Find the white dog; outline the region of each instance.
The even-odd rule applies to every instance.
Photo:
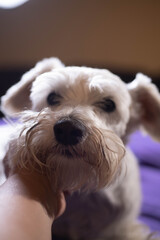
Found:
[[[106,70],[83,67],[65,67],[57,58],[50,58],[40,62],[22,77],[21,81],[10,88],[2,99],[2,104],[1,108],[5,114],[12,115],[23,110],[31,109],[24,113],[22,126],[23,130],[19,137],[11,140],[5,160],[6,173],[13,171],[15,168],[27,166],[41,169],[49,175],[53,188],[72,193],[67,199],[67,208],[64,214],[53,224],[53,232],[55,236],[76,240],[136,240],[157,239],[148,234],[147,229],[141,226],[137,221],[140,207],[141,199],[138,168],[136,160],[132,153],[125,146],[129,136],[132,132],[141,127],[155,139],[160,141],[160,94],[149,78],[140,73],[136,75],[136,79],[131,84],[126,84],[117,76]]]

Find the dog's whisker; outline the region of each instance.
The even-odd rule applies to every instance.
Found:
[[[20,152],[24,152],[21,158],[23,158],[23,162],[17,162],[22,167],[27,167],[28,165],[39,170],[46,171],[49,173],[49,171],[54,172],[55,176],[59,172],[61,172],[65,161],[70,165],[74,160],[74,164],[78,164],[80,166],[84,164],[84,168],[88,167],[88,171],[87,175],[79,178],[80,183],[78,182],[73,184],[78,187],[84,182],[80,178],[85,179],[89,176],[93,179],[96,175],[97,181],[94,187],[99,188],[103,186],[108,185],[111,181],[121,159],[121,157],[118,158],[118,144],[117,146],[117,150],[112,148],[106,143],[102,133],[98,128],[94,128],[92,133],[90,129],[87,137],[82,143],[72,146],[63,146],[55,141],[49,142],[49,145],[44,148],[41,142],[39,141],[44,134],[46,130],[50,132],[51,131],[47,129],[53,129],[50,119],[50,114],[48,120],[47,116],[47,112],[45,112],[45,118],[43,117],[44,111],[42,112],[36,117],[36,121],[33,121],[33,125],[24,127],[20,134],[19,144],[21,148]],[[53,133],[50,133],[50,139],[53,139]],[[60,158],[62,160],[57,161],[56,158]],[[32,118],[30,115],[30,122]],[[89,179],[87,183],[91,182]],[[41,145],[39,147],[37,143]],[[116,160],[112,162],[114,158]],[[88,175],[89,171],[91,173]],[[48,139],[45,140],[48,141]]]

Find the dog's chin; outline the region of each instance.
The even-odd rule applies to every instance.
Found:
[[[70,153],[72,152],[68,149],[67,148],[63,149],[64,150],[60,153],[59,154],[65,158],[70,158],[68,159],[74,158],[73,153]],[[79,154],[76,154],[76,157],[79,157],[81,157],[77,155]]]
[[[58,158],[61,157],[59,158],[70,159],[81,159],[85,158],[85,157],[87,154],[85,148],[84,149],[85,142],[82,142],[78,144],[71,146],[73,145],[65,145],[67,146],[60,144],[55,144],[52,149],[53,149],[53,155],[55,155],[56,154]]]
[[[83,191],[87,190],[88,191],[92,189],[96,188],[98,175],[92,165],[86,162],[85,159],[80,156],[81,155],[74,154],[68,149],[66,148],[62,150],[64,151],[57,152],[53,154],[50,154],[46,160],[46,165],[49,172],[48,172],[53,188],[58,190],[63,191],[70,193],[71,193],[78,190],[79,191]]]
[[[63,145],[59,143],[54,139],[48,126],[48,118],[45,118],[39,114],[39,122],[31,127],[24,127],[18,139],[16,138],[9,144],[10,152],[14,155],[13,159],[14,165],[21,168],[26,167],[42,170],[42,173],[47,173],[51,180],[55,189],[62,191],[76,191],[81,189],[92,190],[96,190],[109,185],[115,177],[116,174],[121,165],[121,161],[125,153],[123,144],[119,138],[111,131],[101,131],[97,128],[91,129],[87,137],[82,139],[78,144],[70,145]],[[15,153],[15,149],[17,149],[16,155]]]

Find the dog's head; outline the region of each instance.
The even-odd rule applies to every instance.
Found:
[[[57,186],[63,190],[74,190],[82,187],[91,188],[99,188],[111,183],[120,170],[123,157],[125,153],[124,143],[129,133],[141,125],[154,137],[159,139],[160,133],[160,99],[159,94],[155,86],[151,84],[149,78],[141,74],[137,75],[135,80],[131,84],[127,85],[117,76],[106,70],[95,69],[84,67],[65,67],[56,59],[45,60],[45,68],[42,61],[39,65],[43,67],[38,69],[37,65],[28,73],[23,76],[21,81],[10,89],[2,99],[2,110],[10,115],[26,108],[33,110],[24,114],[24,130],[18,144],[22,161],[24,165],[36,163],[41,167],[46,167],[57,182]],[[10,148],[15,149],[15,141],[13,141]],[[55,67],[54,61],[58,62],[58,67]],[[52,68],[47,67],[47,61]],[[22,144],[25,140],[26,145]]]

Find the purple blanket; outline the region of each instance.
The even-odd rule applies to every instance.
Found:
[[[141,180],[143,197],[141,213],[140,218],[140,220],[147,224],[151,229],[160,232],[160,143],[157,143],[152,140],[149,136],[145,136],[140,133],[141,132],[135,132],[131,137],[129,145],[133,152],[134,152],[138,159],[140,164],[140,168]]]

